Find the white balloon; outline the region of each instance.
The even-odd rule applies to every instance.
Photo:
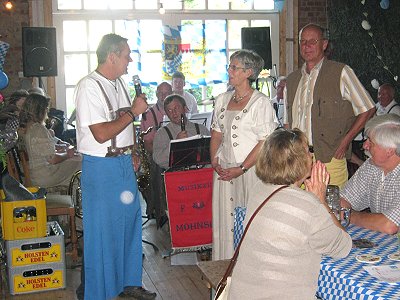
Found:
[[[373,79],[371,82],[372,87],[376,89],[378,89],[380,85],[379,84],[378,80],[377,79]]]
[[[368,21],[367,20],[363,20],[361,24],[363,28],[363,29],[368,30],[372,29],[371,28],[371,27]]]
[[[121,202],[125,204],[127,204],[127,205],[132,203],[134,199],[134,196],[132,192],[128,191],[123,191],[120,196]]]

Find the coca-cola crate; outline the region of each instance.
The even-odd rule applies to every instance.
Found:
[[[57,221],[47,222],[47,236],[40,238],[6,241],[5,242],[7,257],[7,265],[10,267],[18,267],[35,264],[56,263],[64,263],[65,259],[65,255],[64,234]]]
[[[4,191],[0,189],[1,222],[4,240],[12,240],[34,238],[42,237],[46,236],[46,223],[47,219],[46,210],[46,203],[44,198],[33,200],[27,200],[5,201]],[[30,187],[27,189],[33,193],[38,192],[38,188],[34,187]]]

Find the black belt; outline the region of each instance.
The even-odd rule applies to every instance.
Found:
[[[117,147],[108,147],[108,151],[106,155],[106,157],[115,157],[123,155],[130,154],[133,152],[134,146],[132,145],[128,146],[122,147],[121,148]]]

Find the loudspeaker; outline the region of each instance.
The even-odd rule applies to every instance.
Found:
[[[56,28],[52,27],[22,27],[22,42],[23,64],[23,72],[25,77],[38,77],[57,76],[57,62],[56,39]]]
[[[264,61],[264,69],[272,69],[271,45],[270,32],[270,27],[250,27],[248,28],[242,28],[241,35],[242,49],[246,49],[254,51],[262,57]]]

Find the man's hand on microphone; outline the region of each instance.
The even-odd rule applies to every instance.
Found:
[[[132,113],[136,116],[137,116],[143,113],[147,110],[148,106],[147,101],[146,103],[147,98],[145,94],[144,93],[137,96],[136,96],[133,102],[131,109]]]

